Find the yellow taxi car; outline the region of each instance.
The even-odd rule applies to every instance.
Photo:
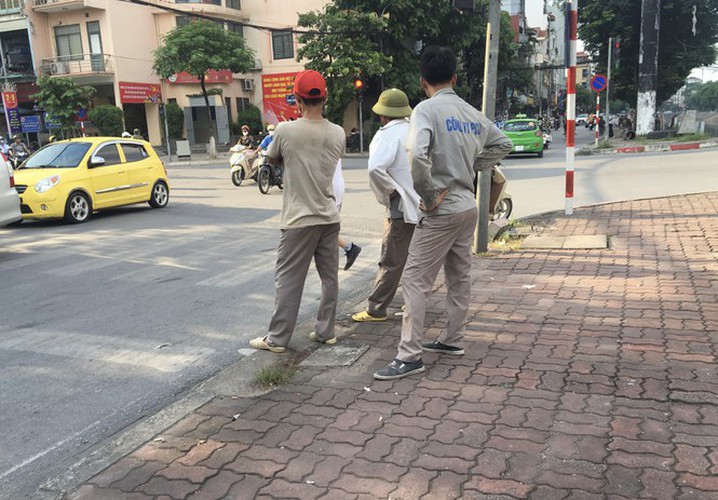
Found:
[[[24,220],[34,219],[63,218],[70,223],[85,223],[96,210],[144,202],[155,208],[164,208],[169,200],[169,185],[166,169],[151,145],[145,141],[112,137],[87,137],[67,140],[48,144],[30,156],[14,173],[16,187],[21,199],[21,212]]]

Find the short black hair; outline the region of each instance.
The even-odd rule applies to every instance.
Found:
[[[425,81],[431,85],[435,85],[450,82],[456,71],[456,56],[451,48],[444,46],[436,46],[432,45],[425,48],[421,56],[420,63],[420,72]]]
[[[310,107],[317,106],[322,104],[324,100],[324,98],[304,98],[300,96],[297,96],[297,99],[301,100],[304,104],[306,106]]]

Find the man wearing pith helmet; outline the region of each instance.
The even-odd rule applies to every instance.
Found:
[[[405,141],[410,125],[408,119],[412,111],[406,94],[399,89],[393,88],[384,91],[372,109],[379,117],[382,126],[373,138],[369,148],[368,172],[370,186],[380,204],[386,206],[387,214],[382,242],[381,255],[374,288],[369,298],[366,310],[353,314],[352,319],[358,322],[369,322],[384,321],[388,318],[387,309],[396,293],[407,258],[409,245],[418,219],[419,196],[414,189],[408,158],[405,148]]]
[[[322,113],[327,94],[326,82],[319,72],[307,69],[296,75],[293,90],[301,116],[298,120],[282,123],[277,126],[267,152],[270,163],[283,165],[283,202],[280,218],[281,231],[275,275],[275,309],[266,335],[251,340],[250,345],[256,349],[279,353],[285,351],[295,329],[304,285],[312,258],[322,283],[322,293],[317,316],[316,330],[308,337],[314,341],[327,344],[336,344],[334,329],[338,291],[338,255],[337,248],[340,225],[340,217],[335,201],[333,179],[338,162],[345,150],[345,134],[343,129],[325,119]]]

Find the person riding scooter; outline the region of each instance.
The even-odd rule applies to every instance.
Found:
[[[30,152],[26,146],[22,141],[22,137],[19,135],[14,135],[14,142],[9,148],[9,153],[12,163],[14,169],[17,169],[28,156],[29,156]]]
[[[242,125],[242,134],[235,145],[229,150],[233,154],[230,158],[231,179],[234,185],[239,187],[245,178],[249,178],[256,179],[258,164],[254,161],[257,157],[256,145],[254,139],[249,133],[249,127],[246,125]]]

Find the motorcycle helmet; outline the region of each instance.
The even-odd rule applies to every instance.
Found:
[[[48,143],[52,143],[56,141],[56,136],[54,135],[52,135],[48,137]]]
[[[130,138],[132,137],[130,133],[126,131],[125,131],[120,135],[124,138]]]
[[[249,126],[245,124],[246,125],[242,125],[241,130],[243,131],[247,130],[245,131],[250,131],[250,127]]]

